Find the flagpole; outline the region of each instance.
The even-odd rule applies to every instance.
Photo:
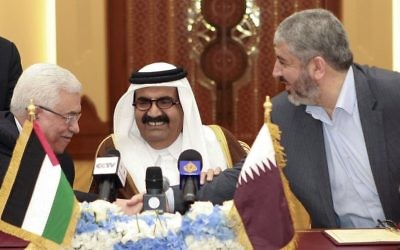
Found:
[[[270,114],[272,110],[272,103],[268,94],[265,101],[263,105],[264,109],[264,121],[270,132],[273,145],[275,153],[276,161],[279,170],[285,196],[288,203],[289,212],[291,217],[293,229],[297,228],[297,222],[294,218],[295,212],[294,210],[293,197],[294,196],[290,189],[288,181],[283,173],[283,169],[286,165],[286,160],[284,154],[284,149],[280,144],[281,132],[279,128],[276,124],[272,123],[271,120]],[[294,233],[292,239],[287,243],[285,247],[281,248],[284,250],[293,250],[297,248],[297,233]]]
[[[30,120],[32,123],[35,119],[36,111],[36,107],[33,102],[33,99],[30,99],[30,103],[27,107],[28,114],[30,118]]]
[[[266,99],[263,105],[264,109],[264,121],[267,125],[267,123],[271,123],[270,114],[270,113],[272,110],[272,104],[270,100],[270,98],[267,94]]]

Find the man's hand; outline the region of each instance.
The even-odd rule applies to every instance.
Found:
[[[124,213],[128,215],[133,215],[137,214],[141,212],[143,207],[143,193],[139,193],[131,197],[131,199],[117,199],[114,203],[119,206]]]
[[[206,172],[201,172],[200,180],[200,184],[203,185],[205,182],[206,179],[209,182],[213,180],[214,176],[218,176],[221,172],[221,168],[219,167],[217,167],[213,169],[208,169],[208,171]]]

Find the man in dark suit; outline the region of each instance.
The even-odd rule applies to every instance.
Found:
[[[81,84],[72,73],[65,69],[53,64],[36,64],[27,68],[18,80],[11,100],[10,111],[0,111],[0,187],[9,165],[16,142],[25,120],[29,119],[26,109],[32,99],[36,107],[36,119],[43,131],[52,149],[56,153],[65,174],[72,186],[74,178],[74,168],[72,160],[64,151],[67,146],[74,135],[79,133],[79,126],[78,121],[81,115],[81,98],[82,88]],[[78,192],[76,192],[78,200],[93,200],[95,197]]]
[[[215,205],[222,205],[224,201],[232,200],[234,196],[239,176],[244,162],[244,157],[241,162],[236,163],[232,168],[227,169],[223,171],[218,175],[213,176],[211,180],[204,183],[196,194],[196,201],[209,201]],[[174,196],[174,203],[175,211],[179,211],[181,213],[185,213],[189,207],[182,201],[182,190],[177,186],[173,186]]]
[[[18,50],[14,43],[0,36],[0,99],[0,111],[9,110],[10,108],[10,103],[14,88],[17,81],[22,72],[22,69],[20,57]]]
[[[386,220],[400,221],[400,197],[399,193],[400,177],[400,74],[378,68],[362,66],[353,63],[353,58],[343,26],[333,14],[326,10],[315,9],[298,12],[284,20],[277,28],[274,39],[274,46],[277,59],[273,71],[273,76],[285,85],[286,91],[273,98],[272,121],[279,125],[282,132],[281,142],[287,156],[287,165],[284,170],[293,191],[309,212],[314,228],[334,228],[338,227],[349,228],[374,227],[378,225],[378,220]]]
[[[4,177],[7,170],[7,166],[9,165],[12,154],[14,148],[19,135],[19,132],[14,115],[8,111],[0,111],[0,166],[0,188]],[[75,173],[74,169],[74,165],[71,157],[66,153],[56,154],[65,175],[70,184],[73,185],[74,177]]]

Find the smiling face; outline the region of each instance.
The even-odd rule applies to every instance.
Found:
[[[182,108],[179,103],[171,106],[170,108],[164,109],[160,109],[156,104],[156,102],[152,102],[151,106],[147,111],[143,111],[136,108],[135,109],[134,115],[136,123],[141,135],[150,146],[156,149],[162,149],[171,145],[177,138],[181,132],[183,127],[183,122],[184,116]],[[148,99],[153,100],[168,97],[174,100],[179,100],[177,89],[174,87],[145,87],[147,88],[142,88],[135,91],[135,102],[138,100]]]
[[[57,153],[62,153],[68,145],[72,139],[73,135],[79,133],[79,125],[77,120],[74,120],[69,123],[67,123],[65,119],[57,115],[38,107],[37,120],[49,143],[53,150]],[[63,90],[61,90],[59,94],[58,103],[53,107],[46,107],[53,111],[63,115],[74,114],[79,114],[81,111],[81,95],[78,93],[69,93]]]
[[[273,77],[277,79],[281,83],[285,84],[285,88],[288,93],[289,101],[296,105],[304,104],[307,105],[315,105],[319,92],[318,84],[312,79],[308,71],[308,67],[303,65],[299,59],[290,52],[288,46],[284,43],[280,43],[275,46],[276,60],[273,71]]]

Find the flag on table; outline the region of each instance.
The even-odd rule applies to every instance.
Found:
[[[238,185],[234,197],[234,203],[230,215],[237,222],[237,229],[239,240],[247,249],[278,249],[286,247],[288,249],[294,249],[296,244],[295,235],[290,209],[285,194],[289,188],[286,179],[282,180],[284,177],[280,168],[277,164],[277,159],[284,165],[283,154],[277,140],[274,145],[274,140],[271,136],[268,125],[264,124],[254,142],[242,168],[238,181]],[[279,130],[276,125],[271,124],[278,130],[274,132],[279,136]],[[279,149],[279,154],[274,153]]]
[[[56,157],[39,126],[36,122],[26,121],[18,139],[7,172],[0,190],[0,230],[31,242],[35,245],[43,248],[58,249],[62,246],[69,246],[74,234],[75,228],[79,215],[79,205],[74,195],[73,191],[62,170]]]

